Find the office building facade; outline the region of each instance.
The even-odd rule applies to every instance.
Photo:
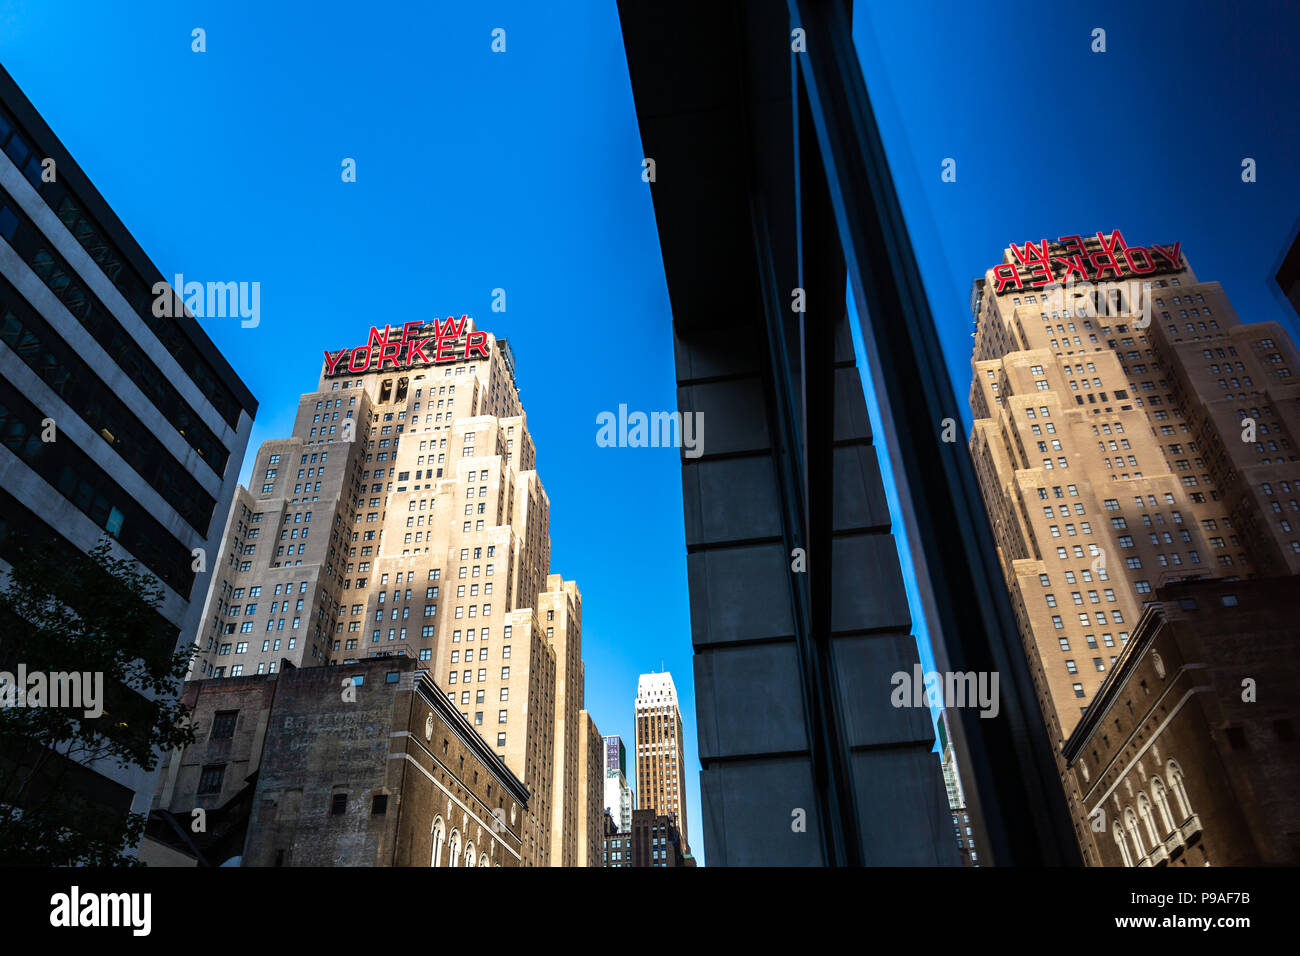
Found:
[[[685,765],[681,717],[675,685],[669,672],[640,674],[635,709],[637,788],[641,809],[671,818],[683,843],[689,844],[686,814]]]
[[[687,866],[686,841],[677,824],[675,816],[650,809],[638,809],[634,811],[630,840],[631,852],[631,866],[639,868],[673,868]]]
[[[1295,443],[1300,434],[1296,349],[1278,323],[1240,324],[1219,283],[1198,280],[1177,243],[1138,248],[1115,231],[1012,246],[973,288],[974,336],[970,450],[1049,736],[1058,749],[1080,723],[1158,588],[1186,580],[1288,575],[1300,570],[1300,476]],[[1098,862],[1079,792],[1057,759],[1086,862]]]
[[[618,832],[629,833],[631,828],[631,814],[634,807],[633,795],[627,781],[626,749],[620,737],[616,735],[604,738],[605,757],[604,762],[604,808],[611,816]]]
[[[257,402],[191,315],[157,316],[155,288],[166,281],[7,73],[0,69],[0,418],[0,571],[9,567],[20,546],[51,545],[56,555],[86,552],[107,538],[113,558],[133,560],[162,585],[155,652],[173,654],[196,633]],[[116,815],[147,812],[157,772],[97,763],[81,786],[91,805]],[[20,624],[13,624],[0,647],[0,659],[22,654]]]
[[[603,814],[602,828],[603,838],[603,850],[602,865],[607,868],[624,868],[632,866],[630,823],[627,831],[621,831],[607,808]]]
[[[979,852],[976,845],[975,833],[979,826],[973,822],[963,789],[955,748],[948,732],[946,713],[940,713],[936,726],[943,775],[959,858],[964,866],[978,866]]]
[[[231,513],[223,555],[204,619],[192,679],[272,672],[283,657],[300,667],[331,665],[407,649],[531,792],[523,848],[525,865],[579,865],[580,844],[591,843],[587,773],[584,768],[584,675],[581,640],[582,598],[576,584],[550,572],[549,501],[536,471],[536,453],[520,403],[509,345],[462,318],[371,330],[364,345],[326,350],[317,389],[301,397],[292,436],[263,443],[256,456],[250,490],[241,488]]]

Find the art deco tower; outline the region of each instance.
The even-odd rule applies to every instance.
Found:
[[[664,672],[639,675],[636,703],[636,759],[638,808],[674,817],[683,845],[689,845],[685,798],[685,770],[681,716],[675,686],[670,673]]]
[[[1178,246],[1132,247],[1117,233],[1011,247],[973,290],[974,334],[970,448],[1049,734],[1057,749],[1078,723],[1158,587],[1184,579],[1286,575],[1300,572],[1300,389],[1296,349],[1275,321],[1241,325],[1219,283],[1198,281]],[[1084,284],[1062,290],[1066,274]]]
[[[582,598],[576,584],[550,572],[549,502],[535,469],[536,453],[519,400],[510,346],[463,319],[372,331],[367,345],[326,354],[318,389],[302,396],[292,437],[263,443],[256,459],[251,490],[240,489],[229,524],[226,550],[209,603],[192,678],[273,672],[282,657],[301,667],[397,653],[414,656],[529,790],[529,826],[522,850],[525,865],[577,865],[580,837],[594,827],[583,808],[599,804],[603,780],[582,763],[585,712],[581,640]]]

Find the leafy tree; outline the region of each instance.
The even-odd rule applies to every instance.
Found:
[[[143,835],[147,815],[112,809],[94,794],[106,781],[84,769],[93,764],[154,770],[159,753],[194,741],[188,710],[174,695],[196,647],[176,648],[176,631],[158,612],[164,593],[159,582],[131,560],[114,558],[107,538],[88,553],[47,545],[21,549],[0,589],[0,669],[16,676],[19,662],[28,672],[102,674],[102,715],[88,718],[83,708],[18,707],[13,684],[0,692],[0,863],[47,866],[96,865],[139,865],[130,853]]]

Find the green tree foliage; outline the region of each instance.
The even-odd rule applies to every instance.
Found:
[[[107,538],[87,554],[46,546],[22,550],[0,587],[0,670],[16,675],[20,662],[28,672],[103,674],[103,715],[88,718],[83,708],[16,707],[14,687],[0,695],[0,863],[48,866],[136,864],[130,853],[143,834],[146,817],[123,808],[123,789],[84,769],[88,766],[154,769],[160,753],[193,742],[188,711],[174,696],[195,648],[176,649],[176,632],[157,611],[165,595],[159,582],[131,560],[114,559]]]

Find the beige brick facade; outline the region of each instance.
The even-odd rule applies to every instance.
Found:
[[[1030,251],[1012,246],[975,287],[970,449],[1050,740],[1058,749],[1079,723],[1157,589],[1183,580],[1295,573],[1300,569],[1300,472],[1295,443],[1300,437],[1300,363],[1293,345],[1277,323],[1240,324],[1219,283],[1198,281],[1176,244],[1160,254],[1129,248],[1119,233],[1045,243],[1050,267]],[[1032,284],[1029,277],[1064,279],[1063,263],[1077,255],[1081,264],[1117,263],[1084,299]],[[1087,862],[1098,862],[1080,795],[1058,754],[1058,764]]]
[[[582,819],[579,712],[584,708],[580,593],[576,584],[550,572],[549,501],[535,469],[537,455],[515,385],[513,356],[506,341],[450,321],[371,332],[371,353],[327,350],[318,389],[301,397],[293,437],[264,443],[256,457],[250,489],[238,490],[190,678],[270,672],[282,656],[298,666],[331,665],[406,649],[531,792],[523,842],[524,865],[578,865],[580,836],[591,822]],[[409,344],[429,337],[427,354],[444,360],[423,362]]]

